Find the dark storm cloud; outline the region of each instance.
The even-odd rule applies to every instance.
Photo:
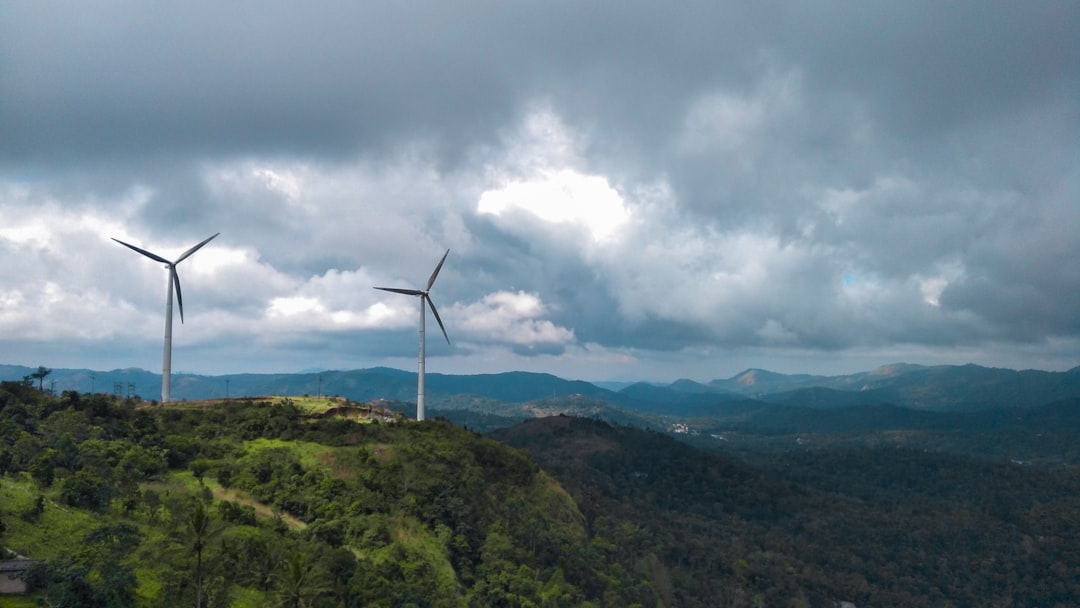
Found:
[[[134,3],[54,5],[51,12],[28,6],[12,6],[4,38],[4,100],[5,156],[10,160],[129,158],[136,155],[232,154],[249,152],[335,154],[387,143],[387,138],[422,136],[429,130],[464,136],[494,119],[510,93],[508,75],[496,67],[508,58],[484,50],[484,31],[498,31],[484,23],[485,14],[467,7],[419,6],[336,4],[306,7],[276,3],[222,5],[196,2],[166,8]],[[479,44],[469,43],[479,33]]]
[[[347,354],[409,357],[414,316],[400,303],[371,295],[373,283],[420,285],[446,247],[453,251],[436,290],[440,311],[469,330],[448,354],[465,358],[497,346],[525,358],[651,356],[700,349],[835,353],[909,345],[971,352],[1049,343],[1067,359],[1080,337],[1078,258],[1080,102],[1080,10],[1074,2],[973,2],[868,4],[860,2],[650,3],[230,3],[190,2],[169,6],[117,3],[8,3],[0,30],[0,248],[79,294],[105,292],[121,304],[157,302],[160,287],[68,287],[86,268],[67,268],[75,243],[87,263],[112,263],[118,254],[62,222],[179,250],[217,230],[224,233],[190,277],[193,308],[203,304],[214,320],[190,333],[205,352],[214,353],[214,333],[260,345],[260,319],[289,339],[272,345],[349,361]],[[600,227],[588,220],[545,217],[528,204],[481,212],[477,204],[485,193],[564,170],[604,179],[621,198],[627,221]],[[24,309],[64,299],[21,280],[24,262],[0,266],[0,319],[18,327]],[[161,279],[127,258],[109,271]],[[39,207],[60,220],[41,222],[25,217]]]

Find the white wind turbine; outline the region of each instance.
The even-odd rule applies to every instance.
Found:
[[[167,403],[170,399],[171,375],[172,320],[173,298],[173,292],[175,287],[177,301],[182,323],[183,323],[183,310],[181,289],[176,266],[220,234],[216,233],[186,251],[174,261],[170,261],[158,255],[115,238],[113,240],[147,257],[164,264],[169,273],[167,294],[162,373],[161,403]]]
[[[448,249],[431,275],[424,290],[398,288],[377,287],[374,289],[420,297],[419,325],[418,387],[417,392],[417,420],[425,420],[425,407],[424,403],[425,391],[425,328],[426,306],[430,306],[432,312],[448,344],[450,343],[447,333],[435,306],[429,295],[431,289],[449,253]]]

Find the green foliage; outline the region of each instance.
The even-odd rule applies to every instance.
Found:
[[[215,408],[135,410],[125,402],[67,393],[52,400],[14,388],[3,393],[6,422],[0,431],[10,470],[29,472],[48,495],[36,503],[26,482],[19,512],[39,511],[37,518],[20,518],[8,536],[26,554],[46,559],[38,574],[43,598],[76,599],[83,605],[222,606],[233,604],[295,606],[463,606],[493,595],[501,584],[535,605],[564,605],[589,599],[575,581],[609,576],[604,561],[588,562],[582,550],[587,538],[583,517],[567,494],[523,452],[441,422],[370,425],[329,418],[306,419],[295,403],[227,404]],[[44,533],[58,520],[83,520],[91,524],[63,540]],[[518,547],[510,551],[492,550],[498,540]]]
[[[114,488],[108,481],[97,476],[90,469],[84,469],[63,480],[60,490],[60,495],[63,501],[69,506],[96,511],[104,511],[115,492]]]
[[[498,437],[517,447],[439,421],[368,424],[308,415],[295,402],[230,402],[217,407],[136,409],[128,402],[70,392],[52,398],[20,383],[0,383],[0,510],[5,546],[45,561],[35,575],[42,604],[173,606],[540,606],[669,606],[832,605],[843,599],[862,605],[1074,605],[1080,596],[1071,579],[1080,561],[1071,539],[1080,537],[1080,478],[1071,469],[1046,469],[904,450],[859,449],[743,455],[738,459],[701,452],[666,436],[572,417],[534,421]]]
[[[71,555],[43,562],[32,568],[27,577],[28,583],[49,606],[77,606],[89,608],[120,608],[134,605],[136,578],[132,567],[127,562],[127,557],[140,541],[141,534],[135,527],[125,524],[99,526],[84,536],[80,545]]]

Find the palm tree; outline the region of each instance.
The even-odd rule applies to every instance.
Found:
[[[326,579],[325,573],[319,568],[310,551],[293,553],[281,563],[281,573],[278,579],[278,585],[276,607],[285,608],[309,608],[318,596],[327,592],[331,589]]]
[[[193,499],[191,509],[186,518],[186,530],[191,549],[195,553],[196,559],[195,579],[196,603],[196,608],[203,608],[203,553],[209,541],[220,531],[220,527],[214,526],[213,521],[203,502],[197,499]]]

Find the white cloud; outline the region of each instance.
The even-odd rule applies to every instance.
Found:
[[[568,169],[551,172],[542,172],[529,181],[514,181],[483,193],[477,204],[477,213],[501,216],[514,209],[523,210],[547,222],[558,224],[569,224],[585,227],[595,240],[603,241],[614,235],[627,221],[629,212],[622,198],[602,176],[586,175]]]
[[[515,225],[515,212],[522,212],[553,225],[552,230],[583,229],[596,241],[605,241],[614,236],[630,218],[631,212],[627,203],[606,177],[581,169],[586,164],[579,152],[586,144],[582,135],[573,133],[551,107],[541,106],[530,110],[523,119],[520,129],[506,138],[506,155],[485,168],[487,186],[480,195],[476,204],[476,213],[498,217],[504,229],[520,232],[527,229]]]
[[[452,310],[455,331],[460,331],[470,339],[487,342],[500,342],[518,345],[562,344],[573,343],[575,338],[573,330],[558,326],[544,317],[547,311],[540,297],[534,293],[501,291],[486,295],[472,304],[455,306]]]

